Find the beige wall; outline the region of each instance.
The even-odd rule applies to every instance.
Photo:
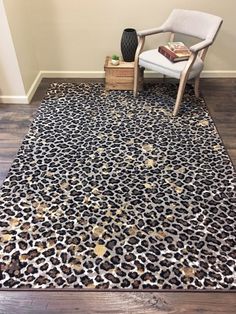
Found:
[[[18,61],[22,76],[24,85],[26,91],[30,91],[29,90],[39,70],[35,53],[34,40],[33,40],[35,35],[34,22],[31,18],[31,12],[34,8],[34,1],[30,0],[5,0],[4,3],[7,16],[11,33],[13,40]]]
[[[123,28],[133,27],[139,30],[160,25],[174,8],[183,8],[200,10],[222,16],[224,20],[223,25],[215,43],[209,50],[205,70],[208,75],[213,75],[224,76],[236,76],[236,60],[234,56],[236,49],[235,15],[236,9],[236,0],[170,0],[166,1],[150,0],[73,0],[4,0],[5,6],[25,88],[27,92],[39,71],[65,71],[65,75],[70,75],[69,71],[77,71],[76,75],[80,76],[83,71],[91,71],[90,75],[96,71],[102,75],[105,56],[114,53],[120,53],[120,40]],[[149,47],[154,44],[154,40],[147,42]]]
[[[2,0],[0,0],[0,100],[8,100],[6,96],[13,95],[11,96],[18,95],[24,95],[25,92],[21,75],[12,39],[9,29],[9,27]],[[7,99],[3,99],[4,96]]]
[[[166,1],[148,0],[115,0],[41,0],[39,1],[32,1],[33,9],[32,11],[35,28],[35,44],[40,70],[83,71],[98,71],[103,70],[104,56],[116,52],[120,53],[120,39],[122,31],[127,26],[141,29],[158,26],[165,19],[173,8],[184,8],[201,10],[218,15],[223,17],[224,23],[214,46],[210,49],[205,70],[227,71],[236,70],[236,60],[232,51],[236,51],[235,15],[236,9],[236,0],[170,0]]]

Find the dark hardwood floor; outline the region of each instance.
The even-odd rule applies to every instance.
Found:
[[[0,291],[0,314],[55,314],[110,314],[236,314],[235,294],[231,292],[227,293],[211,292],[213,293],[195,292],[123,292],[77,291],[23,291],[19,292],[15,291]]]
[[[62,290],[52,291],[33,290],[27,291],[11,290],[0,290],[0,314],[53,313],[73,314],[74,313],[106,313],[113,314],[134,313],[138,314],[163,313],[187,313],[185,314],[204,313],[220,314],[236,313],[236,294],[233,292],[189,292],[147,291],[143,292],[116,291],[103,292],[99,291],[88,291]],[[85,79],[43,79],[30,105],[18,105],[0,104],[0,185],[1,185],[20,146],[24,136],[27,132],[31,121],[50,83],[56,81],[71,81],[75,82],[86,81]],[[202,94],[206,102],[213,119],[227,151],[235,167],[236,165],[236,78],[230,79],[202,79],[201,86]]]
[[[201,88],[202,90],[202,94],[208,107],[210,113],[213,119],[227,151],[235,168],[236,166],[236,78],[229,79],[203,79]]]

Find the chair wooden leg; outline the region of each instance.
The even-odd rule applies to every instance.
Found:
[[[138,92],[138,88],[139,76],[139,71],[140,73],[139,68],[138,62],[134,67],[134,97],[136,97]]]
[[[145,40],[145,36],[141,36],[140,38],[139,36],[139,41],[138,46],[136,50],[134,64],[134,86],[133,91],[134,97],[136,97],[138,92],[139,86],[139,76],[140,72],[139,65],[139,56],[141,52],[144,45]]]
[[[200,83],[200,76],[199,76],[195,78],[194,87],[195,96],[198,98],[199,97],[200,97],[199,87]]]
[[[178,113],[180,107],[184,92],[187,80],[187,75],[183,75],[180,79],[178,91],[175,104],[173,112],[173,116],[176,116]]]

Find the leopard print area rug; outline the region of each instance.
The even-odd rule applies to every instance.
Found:
[[[176,93],[176,85],[147,85],[135,100],[131,91],[105,91],[102,84],[53,83],[48,91],[14,161],[0,192],[0,288],[72,288],[175,289],[235,289],[235,283],[235,182],[234,169],[203,101],[195,98],[191,87],[186,91],[181,112],[175,119],[171,115]]]

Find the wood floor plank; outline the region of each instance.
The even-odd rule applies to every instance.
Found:
[[[7,175],[12,164],[12,160],[9,161],[7,162],[8,161],[4,162],[0,162],[0,182],[3,182],[5,179]]]
[[[18,141],[17,141],[13,139],[9,139],[3,138],[5,139],[0,139],[0,152],[1,154],[1,149],[6,148],[13,148],[17,149],[18,148],[20,143],[21,143],[21,139]]]
[[[234,150],[236,150],[236,78],[228,78],[222,79],[218,79],[202,79],[201,86],[202,94],[219,133],[220,136],[227,151],[235,168],[236,168],[236,159],[234,155]]]
[[[50,314],[59,313],[67,314],[82,313],[121,314],[126,313],[133,314],[179,314],[197,314],[201,313],[216,314],[236,314],[235,293],[221,293],[175,292],[101,292],[97,291],[93,292],[67,291],[48,291],[23,291],[19,292],[13,291],[5,291],[0,294],[0,313],[15,314],[21,314],[32,313],[36,314],[46,313]]]

